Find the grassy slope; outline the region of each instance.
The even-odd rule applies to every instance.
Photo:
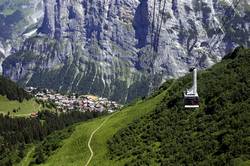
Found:
[[[109,142],[111,152],[110,155],[114,161],[127,160],[126,164],[131,166],[134,165],[159,165],[160,162],[164,165],[245,165],[249,165],[250,153],[249,149],[250,141],[250,72],[249,61],[250,63],[250,49],[239,49],[219,63],[207,70],[198,73],[198,90],[201,100],[199,109],[183,109],[183,90],[187,87],[191,86],[191,78],[187,76],[179,79],[169,93],[170,97],[164,99],[157,109],[144,117],[119,131]]]
[[[164,92],[156,96],[145,101],[139,101],[133,105],[125,108],[121,111],[110,118],[101,129],[97,132],[92,141],[91,145],[94,152],[94,156],[92,161],[89,165],[118,165],[115,162],[108,160],[107,153],[107,143],[106,145],[107,140],[111,138],[118,130],[125,127],[134,120],[148,113],[154,109],[161,101],[166,95],[167,89]],[[84,165],[87,161],[90,155],[87,145],[88,140],[91,134],[107,117],[100,118],[87,122],[81,124],[76,127],[74,132],[69,139],[64,140],[64,144],[61,148],[56,151],[54,155],[52,155],[44,165],[52,166],[55,165],[65,166],[72,165],[78,166],[79,165]]]
[[[33,112],[38,112],[40,109],[40,105],[33,100],[35,99],[28,100],[30,101],[25,100],[22,102],[21,103],[15,100],[13,101],[8,100],[6,97],[2,96],[0,96],[0,113],[7,114],[9,111],[10,113],[10,115],[19,116],[26,116],[30,115]],[[13,109],[18,109],[20,106],[20,110],[16,113],[13,113]]]
[[[191,85],[191,77],[187,76],[180,79],[173,84],[174,86],[170,86],[170,91],[165,90],[157,96],[151,98],[145,101],[140,101],[135,104],[124,109],[120,112],[114,115],[94,136],[91,145],[94,152],[94,156],[90,165],[122,165],[127,162],[126,158],[122,160],[110,160],[108,155],[107,140],[108,140],[121,129],[128,127],[129,124],[136,119],[142,117],[156,108],[159,103],[164,99],[162,107],[165,109],[168,107],[173,107],[173,113],[181,115],[182,119],[177,120],[179,116],[173,117],[174,121],[179,125],[177,129],[180,130],[184,127],[180,127],[182,123],[189,124],[190,120],[191,129],[195,126],[199,126],[204,119],[212,115],[204,115],[204,111],[206,103],[205,99],[201,98],[201,108],[194,112],[186,111],[176,112],[177,107],[171,105],[173,104],[181,107],[182,99],[181,95],[183,90]],[[53,154],[44,165],[60,165],[64,166],[73,165],[84,165],[87,161],[90,155],[90,153],[87,147],[87,143],[92,131],[94,131],[107,117],[96,119],[88,122],[82,123],[77,126],[75,131],[69,139],[64,140],[64,145]],[[232,60],[225,60],[223,64],[216,65],[211,69],[199,73],[199,82],[203,82],[203,84],[199,84],[199,91],[202,96],[213,96],[219,88],[213,87],[214,83],[210,83],[213,77],[219,77],[213,81],[221,80],[225,74],[229,74],[227,70],[223,71]],[[163,111],[162,117],[158,117],[155,119],[162,118],[165,123],[165,118],[171,117],[170,112],[168,111]],[[232,75],[224,84],[224,86],[231,86],[230,79],[234,79],[236,75]],[[245,161],[242,165],[250,163],[249,161]],[[196,137],[196,131],[192,136]],[[160,148],[155,144],[156,149]],[[165,98],[169,95],[169,99]],[[168,123],[173,124],[169,120]],[[174,126],[171,127],[175,130]],[[225,114],[222,111],[221,114]],[[153,123],[156,125],[159,123]],[[164,125],[160,126],[164,128]],[[122,140],[127,138],[121,138]],[[166,116],[165,114],[170,114]],[[181,139],[185,137],[180,137]]]

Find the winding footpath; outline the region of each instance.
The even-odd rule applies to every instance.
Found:
[[[86,164],[84,165],[87,166],[88,166],[92,159],[94,155],[94,153],[91,147],[91,142],[94,135],[110,118],[116,114],[120,112],[118,111],[114,113],[105,119],[100,125],[101,126],[99,126],[92,132],[88,142],[88,148],[91,154]],[[176,82],[176,80],[174,80],[171,84],[165,91],[165,93],[169,91],[173,86]]]
[[[92,159],[94,155],[94,153],[91,147],[91,142],[94,135],[109,119],[113,116],[119,112],[116,112],[114,113],[105,119],[100,125],[101,126],[99,126],[92,132],[88,142],[88,148],[91,154],[86,164],[84,165],[87,166],[88,166]]]

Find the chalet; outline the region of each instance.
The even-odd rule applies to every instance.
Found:
[[[38,113],[36,112],[32,112],[34,113],[31,113],[30,117],[32,118],[36,118],[38,115]]]

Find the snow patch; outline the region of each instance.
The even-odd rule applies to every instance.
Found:
[[[0,52],[5,55],[5,50],[4,49],[0,47]]]
[[[26,38],[28,38],[34,35],[37,31],[37,29],[35,29],[31,31],[22,35]]]

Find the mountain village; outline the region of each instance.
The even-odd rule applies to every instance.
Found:
[[[78,96],[77,94],[65,95],[56,92],[52,90],[46,89],[40,89],[32,87],[27,87],[26,90],[27,92],[31,93],[35,96],[36,100],[44,102],[51,102],[55,106],[56,110],[62,112],[66,112],[76,110],[83,112],[87,111],[94,112],[100,112],[107,111],[111,113],[121,108],[123,106],[114,101],[110,101],[106,98],[99,97],[91,95],[84,95]]]

